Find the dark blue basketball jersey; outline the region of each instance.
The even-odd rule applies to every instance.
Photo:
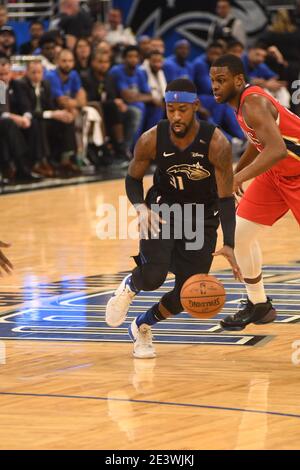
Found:
[[[157,167],[154,176],[154,184],[158,191],[163,197],[163,199],[170,203],[201,203],[210,206],[216,202],[218,198],[214,167],[209,160],[209,147],[211,139],[216,127],[204,121],[199,121],[200,127],[198,132],[193,142],[186,149],[181,150],[171,141],[170,134],[170,124],[168,120],[161,120],[157,126],[157,146],[155,163]]]

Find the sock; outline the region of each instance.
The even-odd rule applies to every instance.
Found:
[[[249,300],[254,304],[267,302],[267,299],[264,288],[263,280],[261,279],[260,281],[254,284],[249,284],[247,283],[245,284]]]
[[[135,286],[133,282],[132,275],[129,275],[126,279],[125,283],[130,289],[130,290],[136,294],[138,294],[140,292]]]
[[[150,326],[155,324],[160,321],[164,320],[164,318],[161,314],[159,310],[159,305],[160,304],[156,303],[146,312],[142,314],[141,314],[137,317],[136,322],[136,323],[139,328],[142,324],[146,324]]]

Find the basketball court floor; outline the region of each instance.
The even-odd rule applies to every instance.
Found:
[[[157,352],[156,360],[140,360],[132,358],[132,346],[127,335],[127,327],[134,315],[144,310],[172,285],[172,276],[157,292],[140,294],[135,300],[130,311],[128,322],[118,329],[109,329],[104,322],[105,305],[110,294],[126,272],[134,266],[131,256],[137,253],[137,240],[98,239],[102,203],[118,204],[118,194],[124,194],[124,180],[116,180],[16,194],[2,195],[0,199],[1,226],[0,240],[12,242],[12,247],[6,251],[15,267],[13,275],[1,277],[0,285],[0,449],[289,449],[298,449],[300,441],[300,269],[299,228],[290,213],[271,230],[266,230],[261,239],[264,256],[266,286],[280,314],[275,324],[250,327],[239,333],[221,332],[217,322],[224,314],[235,311],[244,294],[240,284],[234,281],[224,260],[215,260],[212,271],[224,284],[228,294],[224,311],[212,320],[191,319],[185,314],[154,327]]]

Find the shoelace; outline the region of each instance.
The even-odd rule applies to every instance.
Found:
[[[245,299],[242,299],[240,302],[240,307],[245,307],[241,310],[239,310],[235,316],[235,318],[239,318],[238,319],[242,318],[248,313],[248,309],[252,307],[251,306],[249,299],[247,297],[246,301]],[[267,302],[271,302],[272,300],[272,298],[268,297],[267,298]]]
[[[114,299],[115,305],[115,307],[120,308],[124,308],[124,300],[126,300],[126,302],[129,306],[132,300],[132,295],[129,299],[127,296],[129,290],[130,292],[130,289],[126,286],[124,290],[117,296],[115,296],[115,301]]]
[[[148,347],[152,346],[152,334],[150,329],[146,328],[143,328],[139,330],[140,336],[141,341],[143,345]]]
[[[129,293],[130,295],[131,293],[133,298],[134,296],[134,294],[127,285],[126,285],[121,293],[120,293],[117,295],[123,296],[123,297]]]
[[[250,302],[249,299],[245,300],[244,298],[243,300],[241,300],[239,305],[240,309],[235,315],[235,318],[238,319],[243,319],[246,314],[248,313],[248,309],[251,308]],[[242,308],[243,307],[245,308]]]

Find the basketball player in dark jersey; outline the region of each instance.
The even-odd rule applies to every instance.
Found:
[[[244,307],[234,315],[230,315],[221,321],[221,326],[228,330],[241,330],[251,323],[270,323],[276,318],[276,312],[265,292],[262,277],[262,258],[257,236],[291,210],[300,225],[300,118],[285,108],[272,96],[260,87],[247,85],[242,61],[238,57],[229,54],[221,57],[213,63],[210,72],[214,96],[218,103],[229,103],[236,111],[237,119],[248,139],[249,143],[235,170],[234,188],[238,195],[242,195],[237,210],[236,245],[235,252],[243,275],[248,297]],[[244,194],[241,187],[243,183],[254,178]]]
[[[178,79],[168,84],[165,97],[168,120],[159,121],[158,125],[143,134],[136,145],[134,158],[129,167],[126,183],[127,196],[138,212],[141,233],[143,237],[140,241],[140,253],[135,259],[138,266],[121,284],[106,306],[106,322],[113,327],[121,325],[125,319],[131,302],[139,291],[154,291],[162,285],[169,271],[175,273],[175,287],[147,311],[136,318],[129,327],[129,333],[134,343],[134,356],[140,358],[148,358],[156,356],[152,341],[151,326],[173,315],[179,314],[183,309],[180,300],[180,293],[183,283],[191,276],[198,273],[208,273],[212,263],[213,255],[223,255],[230,262],[236,279],[241,277],[234,255],[235,209],[233,193],[233,176],[231,146],[221,131],[212,125],[197,119],[198,101],[194,84],[186,79]],[[175,203],[184,208],[189,204],[204,204],[204,241],[203,248],[187,249],[188,240],[185,234],[178,240],[174,235],[175,217],[170,219],[170,236],[163,237],[165,220],[153,209],[155,202],[170,207]],[[153,185],[144,199],[143,186],[143,177],[152,162],[156,165]],[[223,248],[215,253],[219,220],[222,226],[224,242]],[[190,219],[193,224],[198,222],[194,214]]]
[[[13,267],[12,263],[9,260],[4,254],[0,248],[0,276],[2,276],[2,272],[1,269],[7,273],[8,274],[10,274]],[[4,242],[0,241],[0,247],[2,248],[6,248],[10,247],[10,245]]]

